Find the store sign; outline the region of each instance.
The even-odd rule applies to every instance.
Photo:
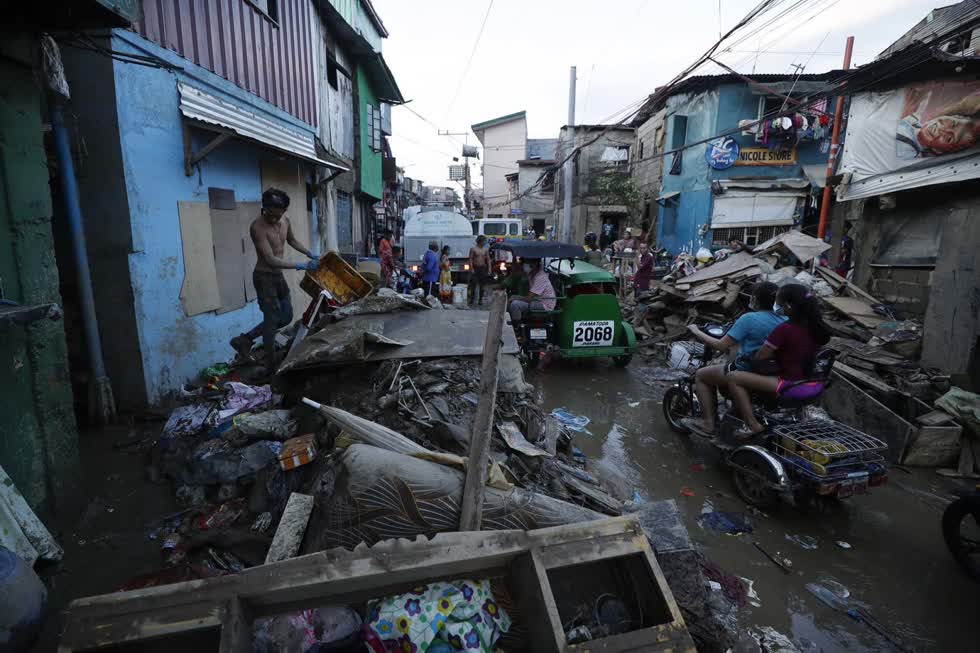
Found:
[[[735,164],[739,166],[764,166],[795,165],[797,162],[797,150],[795,147],[791,149],[784,149],[772,150],[765,148],[746,148],[742,149]]]
[[[732,137],[725,137],[708,142],[705,153],[705,160],[710,167],[717,170],[722,170],[730,168],[735,164],[739,157],[740,149],[738,144]]]

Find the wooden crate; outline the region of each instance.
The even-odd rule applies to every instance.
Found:
[[[355,604],[386,595],[406,592],[422,583],[463,578],[506,578],[520,612],[514,616],[525,624],[528,635],[528,651],[609,651],[696,651],[682,617],[636,517],[619,517],[532,531],[453,532],[440,534],[432,539],[388,540],[369,548],[363,545],[352,551],[335,549],[245,570],[239,574],[75,600],[70,604],[59,652],[67,652],[123,646],[134,651],[150,643],[173,644],[180,640],[182,650],[199,650],[188,645],[188,637],[204,643],[219,641],[217,651],[251,651],[252,621],[256,618],[330,604]],[[602,563],[621,565],[644,578],[638,600],[657,617],[643,620],[651,626],[627,633],[576,645],[566,644],[549,575],[575,565]]]

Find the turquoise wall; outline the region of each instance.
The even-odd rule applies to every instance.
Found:
[[[360,191],[376,199],[382,199],[383,195],[382,164],[382,156],[380,152],[376,152],[371,149],[367,110],[369,104],[380,109],[379,101],[362,66],[358,66],[357,73],[357,79],[359,98],[360,176]]]

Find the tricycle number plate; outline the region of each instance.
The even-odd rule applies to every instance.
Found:
[[[868,486],[869,478],[868,473],[861,473],[852,476],[842,481],[838,487],[836,495],[840,498],[849,497],[857,493],[858,494],[866,492]]]
[[[547,340],[547,329],[530,329],[529,337],[533,340]]]
[[[613,343],[613,339],[615,331],[614,326],[614,321],[609,320],[607,321],[577,321],[573,323],[573,347],[588,347],[611,346]]]

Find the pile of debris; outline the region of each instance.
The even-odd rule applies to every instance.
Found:
[[[158,437],[140,444],[152,453],[156,477],[172,481],[181,511],[161,519],[149,536],[161,542],[165,573],[135,580],[136,586],[230,573],[307,551],[377,542],[383,539],[456,530],[472,426],[479,397],[481,368],[479,355],[403,358],[398,354],[423,346],[396,334],[406,323],[433,318],[486,322],[486,313],[432,311],[411,299],[374,294],[342,308],[320,321],[280,367],[298,370],[265,383],[253,373],[243,382],[241,372],[256,365],[246,357],[203,370],[198,385],[187,385]],[[544,527],[622,514],[624,507],[587,468],[585,456],[573,445],[574,430],[541,409],[515,355],[500,354],[484,524],[487,529]],[[419,515],[404,515],[404,500],[419,508]],[[291,532],[283,551],[278,531]],[[451,342],[443,342],[445,351],[459,349]],[[464,340],[474,336],[459,329]]]

